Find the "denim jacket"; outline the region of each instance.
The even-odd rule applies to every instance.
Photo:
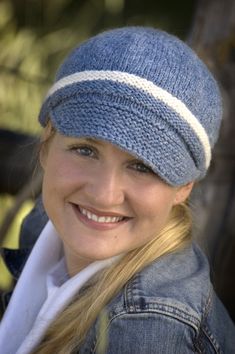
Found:
[[[107,305],[105,313],[107,317],[108,325],[106,343],[107,347],[105,353],[110,354],[134,354],[138,353],[149,354],[154,353],[173,354],[202,353],[220,353],[231,354],[235,353],[235,327],[219,299],[214,292],[209,279],[209,270],[206,258],[198,247],[194,244],[185,250],[165,256],[151,264],[129,281],[121,292]],[[5,260],[16,279],[30,251],[26,250],[3,250]],[[99,318],[91,328],[83,345],[79,350],[79,354],[98,353],[96,349],[100,323]]]
[[[105,315],[108,326],[104,335],[106,350],[99,351],[97,346],[100,330],[100,319],[98,318],[88,333],[85,341],[79,351],[80,354],[96,353],[117,354],[150,354],[155,353],[159,354],[218,353],[235,354],[235,326],[214,291],[210,281],[209,267],[206,257],[195,243],[181,251],[164,256],[150,265],[134,276],[106,307]],[[3,256],[6,262],[16,281],[30,252],[30,248],[17,250],[3,250]],[[6,304],[9,295],[3,299]]]

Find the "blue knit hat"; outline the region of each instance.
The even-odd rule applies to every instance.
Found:
[[[58,72],[55,83],[49,91],[42,106],[39,118],[40,123],[45,126],[49,118],[54,126],[61,134],[77,137],[90,137],[110,142],[140,159],[153,169],[163,179],[172,186],[182,185],[188,182],[201,179],[207,171],[211,157],[211,150],[217,138],[222,114],[221,99],[217,84],[207,68],[191,49],[179,39],[160,30],[140,27],[127,27],[108,31],[91,38],[73,51],[64,62]]]

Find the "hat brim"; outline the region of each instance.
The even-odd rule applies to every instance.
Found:
[[[141,110],[134,105],[121,105],[117,102],[98,100],[93,94],[92,99],[86,96],[86,100],[82,97],[72,97],[63,101],[58,105],[48,110],[52,124],[60,134],[79,138],[84,137],[93,138],[109,142],[129,153],[141,160],[146,164],[160,177],[166,182],[173,186],[183,185],[195,179],[195,175],[199,175],[199,173],[185,143],[170,124],[162,117],[163,113],[167,114],[165,106],[164,112],[160,112],[162,108],[159,102],[159,113]]]

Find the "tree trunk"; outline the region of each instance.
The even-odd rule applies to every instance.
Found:
[[[194,21],[188,42],[208,65],[215,75],[220,83],[224,102],[224,117],[220,137],[218,142],[214,150],[214,157],[207,177],[201,183],[198,187],[198,195],[195,197],[196,209],[198,216],[197,223],[201,225],[199,230],[197,226],[196,236],[208,251],[212,267],[212,274],[217,292],[228,309],[233,319],[235,320],[235,276],[235,228],[234,224],[235,216],[235,0],[199,0],[197,6]]]

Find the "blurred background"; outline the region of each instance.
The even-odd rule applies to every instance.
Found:
[[[234,283],[235,263],[235,207],[234,203],[235,189],[235,106],[235,5],[233,0],[107,0],[0,0],[0,238],[1,246],[17,249],[20,226],[23,218],[32,208],[41,188],[41,176],[37,164],[37,149],[40,133],[40,127],[37,121],[38,112],[43,98],[52,82],[57,68],[65,56],[73,47],[92,35],[106,29],[128,25],[143,25],[157,27],[171,32],[189,43],[209,66],[219,81],[223,95],[225,112],[221,136],[216,148],[208,177],[196,188],[191,202],[195,218],[194,236],[202,246],[209,257],[212,269],[212,277],[217,291],[235,320],[235,287]],[[11,287],[12,280],[1,260],[0,267],[0,291]]]

